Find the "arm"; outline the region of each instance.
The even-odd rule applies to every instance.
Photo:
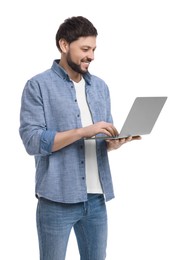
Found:
[[[30,155],[46,155],[50,154],[53,142],[56,132],[55,130],[48,130],[46,124],[42,97],[39,85],[36,81],[29,80],[26,84],[22,94],[21,102],[20,115],[20,126],[19,130],[20,136],[22,140],[26,150]]]
[[[52,148],[52,152],[57,151],[62,148],[80,139],[84,138],[88,138],[100,133],[105,134],[109,136],[112,136],[117,134],[117,130],[116,129],[111,123],[103,122],[99,122],[92,125],[85,127],[77,129],[69,130],[64,132],[60,132],[56,133],[53,146]]]

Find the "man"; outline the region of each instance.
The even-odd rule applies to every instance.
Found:
[[[37,214],[37,225],[41,260],[64,260],[70,231],[74,227],[80,254],[82,260],[102,260],[106,258],[107,231],[107,218],[105,202],[114,197],[113,188],[108,159],[107,150],[117,149],[123,144],[134,139],[131,137],[120,140],[86,140],[98,134],[113,136],[118,133],[112,122],[109,92],[108,88],[104,81],[88,72],[90,62],[94,60],[94,53],[96,45],[97,30],[90,21],[82,16],[68,18],[60,26],[56,35],[56,44],[61,54],[60,60],[55,60],[50,69],[33,77],[27,82],[22,95],[20,134],[27,152],[35,156],[36,168],[36,195],[38,199]]]

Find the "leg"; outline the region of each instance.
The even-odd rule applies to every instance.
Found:
[[[107,236],[107,216],[106,207],[103,195],[99,195],[93,194],[94,195],[89,195],[88,202],[85,203],[86,207],[86,211],[85,216],[74,225],[74,228],[78,243],[80,253],[81,257],[81,260],[105,260],[106,256]]]
[[[38,200],[37,213],[37,227],[39,243],[40,253],[40,260],[64,260],[65,258],[67,246],[68,241],[71,229],[76,221],[78,221],[78,211],[79,205],[58,203],[54,202],[42,198]]]

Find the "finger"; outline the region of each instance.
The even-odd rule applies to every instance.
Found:
[[[120,144],[124,144],[126,141],[126,139],[124,138],[120,139],[119,140]]]
[[[126,139],[126,141],[130,141],[134,138],[132,136],[128,136]]]
[[[112,134],[109,129],[102,129],[102,131],[101,132],[106,135],[110,137],[112,137]]]
[[[108,132],[109,131],[111,134],[111,136],[115,136],[118,135],[118,132],[116,128],[112,125],[106,128]]]
[[[112,144],[118,144],[119,142],[119,140],[117,139],[105,139],[106,142]]]
[[[115,127],[113,126],[112,126],[115,137],[117,135],[119,135],[119,133]]]
[[[103,127],[102,127],[100,132],[105,134],[111,137],[111,136],[115,136],[114,135],[113,133],[114,133],[111,128],[112,127],[105,126]]]
[[[135,136],[131,139],[134,140],[141,140],[143,138],[140,136]]]
[[[110,134],[111,136],[115,136],[116,135],[114,129],[111,127],[107,127],[106,129]]]

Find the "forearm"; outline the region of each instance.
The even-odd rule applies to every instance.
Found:
[[[83,138],[82,131],[82,129],[80,128],[78,129],[74,129],[62,132],[57,132],[55,136],[54,141],[52,148],[52,152],[54,152],[59,150],[79,140],[82,138]]]
[[[76,141],[80,140],[82,138],[89,138],[96,135],[101,133],[109,136],[113,136],[117,134],[117,131],[115,127],[110,123],[105,122],[101,121],[103,122],[98,122],[92,125],[86,127],[70,130],[63,132],[57,132],[55,136],[54,141],[52,148],[52,152],[58,151],[66,146],[71,144]]]

